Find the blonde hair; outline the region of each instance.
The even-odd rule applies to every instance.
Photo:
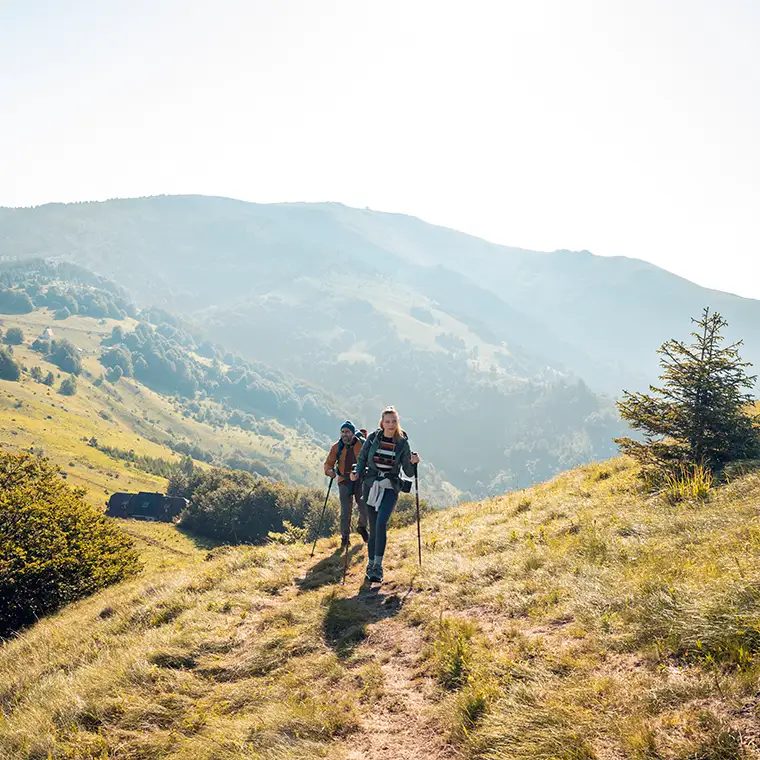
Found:
[[[398,420],[397,425],[395,437],[396,439],[400,438],[404,436],[404,432],[400,424],[400,418],[398,412],[394,406],[386,406],[382,411],[379,423],[379,428],[384,434],[383,421],[383,417],[387,414],[395,414]]]

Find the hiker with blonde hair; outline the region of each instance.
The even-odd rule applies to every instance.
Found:
[[[383,578],[383,560],[387,539],[387,525],[391,515],[396,506],[400,492],[409,490],[401,476],[402,471],[410,479],[414,474],[414,467],[420,460],[418,454],[411,451],[407,436],[401,427],[398,411],[390,405],[383,410],[377,430],[368,436],[358,456],[356,470],[350,475],[352,482],[363,478],[363,495],[369,519],[368,562],[366,577],[371,582],[381,582]]]

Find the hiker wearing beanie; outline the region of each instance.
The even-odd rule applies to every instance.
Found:
[[[398,412],[391,406],[383,410],[378,429],[367,438],[358,457],[357,472],[350,475],[353,482],[363,478],[363,496],[369,518],[368,565],[365,577],[372,582],[381,582],[383,578],[383,559],[387,538],[387,525],[402,490],[407,490],[402,483],[401,470],[410,479],[414,473],[413,466],[420,461],[419,455],[412,452],[405,432],[401,429]]]
[[[332,447],[324,463],[324,470],[326,475],[331,478],[338,477],[338,484],[341,509],[340,524],[342,547],[348,546],[352,508],[352,501],[356,501],[359,517],[357,531],[366,543],[369,537],[367,526],[367,512],[362,496],[361,483],[353,481],[349,476],[361,450],[364,439],[357,435],[356,427],[349,421],[345,421],[341,427],[340,438]]]

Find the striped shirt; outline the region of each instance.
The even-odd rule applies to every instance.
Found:
[[[386,473],[392,470],[394,465],[395,451],[396,446],[393,438],[381,436],[379,445],[373,459],[374,465],[380,473]]]

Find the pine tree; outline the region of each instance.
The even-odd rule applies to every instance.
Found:
[[[635,429],[644,432],[644,443],[627,438],[614,439],[623,452],[634,457],[646,466],[662,469],[683,465],[703,465],[714,470],[731,461],[756,457],[760,454],[760,440],[756,420],[747,412],[754,399],[748,391],[754,387],[756,376],[749,376],[745,370],[752,365],[741,360],[739,353],[742,340],[724,347],[721,331],[728,324],[718,312],[712,313],[706,307],[700,320],[691,319],[698,329],[691,333],[695,341],[689,345],[673,339],[668,341],[659,348],[662,387],[649,386],[652,395],[626,392],[618,405],[621,416]]]

